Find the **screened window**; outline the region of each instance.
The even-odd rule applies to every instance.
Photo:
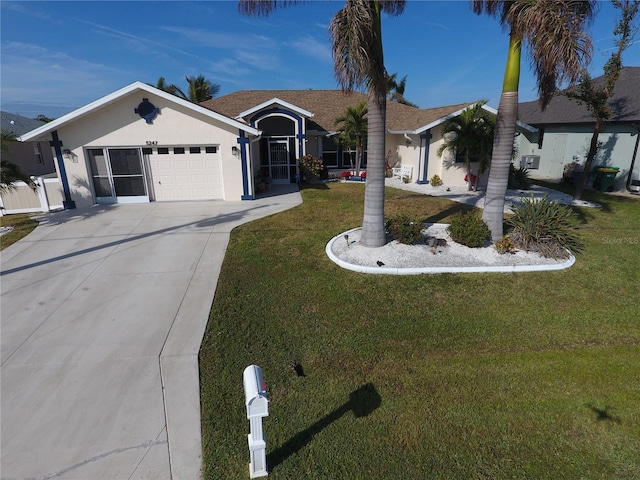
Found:
[[[338,149],[337,145],[334,140],[335,137],[326,137],[326,136],[322,138],[322,158],[326,167],[338,167]]]

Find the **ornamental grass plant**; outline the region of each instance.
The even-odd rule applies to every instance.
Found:
[[[530,198],[522,197],[522,205],[513,208],[514,215],[507,220],[512,229],[509,236],[520,249],[537,252],[545,257],[558,258],[567,258],[570,251],[576,253],[583,248],[576,232],[577,216],[570,207],[550,200],[548,194],[537,200],[532,194]]]

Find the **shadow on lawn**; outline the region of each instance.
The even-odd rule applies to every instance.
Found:
[[[319,434],[322,430],[349,412],[352,411],[356,418],[366,417],[375,411],[382,403],[381,398],[374,385],[369,383],[362,386],[350,394],[348,401],[303,431],[297,434],[284,444],[268,454],[267,464],[270,470],[272,470],[310,443],[315,435]]]
[[[596,413],[596,422],[604,421],[608,421],[619,424],[622,423],[620,418],[610,413],[611,407],[606,406],[602,409],[590,404],[587,404],[587,407],[591,409],[593,413]]]
[[[448,208],[434,215],[427,217],[424,221],[428,223],[439,223],[446,218],[460,213],[466,213],[470,211],[476,210],[476,208],[472,206],[466,204],[460,203],[455,203]]]

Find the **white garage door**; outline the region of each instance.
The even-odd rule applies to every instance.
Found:
[[[214,146],[186,146],[184,147],[159,147],[147,150],[145,153],[151,150],[147,157],[149,162],[153,194],[156,201],[223,199],[221,163],[219,149]]]

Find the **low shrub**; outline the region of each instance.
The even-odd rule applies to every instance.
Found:
[[[385,226],[387,233],[394,239],[403,244],[413,244],[423,239],[422,231],[424,227],[422,223],[413,219],[412,219],[405,215],[398,215],[387,220]]]
[[[432,176],[430,180],[430,184],[433,186],[439,186],[443,183],[440,177],[436,174]]]
[[[474,248],[483,246],[489,238],[490,232],[488,227],[484,221],[477,215],[471,212],[457,214],[452,220],[450,225],[448,231],[452,239],[456,242],[469,247]]]
[[[301,171],[304,176],[309,177],[319,177],[324,168],[322,159],[312,156],[314,155],[307,154],[299,159],[299,166]]]
[[[529,190],[531,187],[531,181],[529,177],[529,170],[525,168],[521,167],[516,169],[512,163],[510,169],[508,180],[508,188],[518,190]]]
[[[519,248],[529,251],[535,251],[546,257],[557,258],[568,258],[567,249],[574,252],[581,251],[582,245],[575,233],[577,218],[571,207],[551,201],[547,195],[537,201],[532,194],[529,198],[523,197],[521,205],[514,208],[514,216],[508,220],[508,224],[514,228],[509,235]]]
[[[498,253],[503,254],[511,254],[515,253],[517,246],[513,240],[508,236],[503,236],[503,238],[495,243],[494,246],[498,252]]]

